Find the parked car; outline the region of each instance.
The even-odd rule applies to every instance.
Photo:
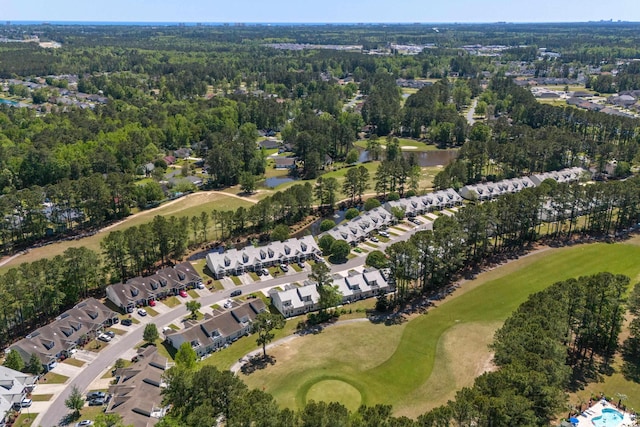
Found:
[[[102,398],[103,400],[106,396],[106,393],[101,391],[94,391],[87,394],[87,399],[89,400],[98,399]]]
[[[105,399],[103,398],[98,398],[94,399],[91,399],[88,404],[90,406],[101,406],[105,404]]]
[[[106,335],[110,337],[110,338],[114,338],[115,336],[115,332],[111,331],[106,331],[105,334]]]
[[[80,427],[91,426],[93,425],[93,421],[89,420],[84,420],[75,424],[76,427]]]
[[[304,262],[300,261],[296,264],[301,268],[304,269],[305,265]]]
[[[379,235],[384,237],[389,238],[390,235],[389,234],[387,231],[382,230],[378,232]]]
[[[256,275],[258,276],[262,276],[263,274],[263,273],[262,269],[258,269],[257,271],[256,269]]]
[[[98,336],[98,340],[105,342],[107,342],[111,341],[112,338],[109,336],[103,333]]]
[[[236,297],[241,295],[242,293],[242,291],[240,290],[235,290],[231,292],[230,296],[232,297]]]
[[[201,282],[198,282],[196,286],[198,290],[199,289],[205,289],[205,285]]]
[[[151,307],[155,307],[156,305],[156,301],[154,300],[150,300],[148,304]]]
[[[147,314],[146,310],[141,308],[137,311],[138,315],[143,316],[141,317],[147,316]]]
[[[179,293],[180,296],[184,298],[188,297],[187,296],[187,292],[183,290],[180,290]]]
[[[263,275],[268,276],[270,274],[268,269],[264,268],[262,270]]]
[[[285,264],[280,264],[280,268],[283,272],[287,273],[289,269],[287,265]]]
[[[130,319],[123,319],[121,322],[122,325],[127,326],[131,326],[132,324],[132,320]]]
[[[377,237],[373,236],[369,239],[373,242],[378,243],[379,241],[379,239]]]
[[[21,402],[21,407],[23,408],[30,407],[32,404],[32,399],[27,398],[23,398]]]

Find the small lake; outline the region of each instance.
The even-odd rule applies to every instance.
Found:
[[[290,177],[271,177],[265,179],[265,185],[269,188],[274,188],[278,186],[279,185],[294,181],[298,180],[297,179]]]
[[[458,150],[448,149],[443,150],[420,151],[404,150],[402,152],[404,157],[408,159],[409,157],[414,156],[419,166],[424,167],[430,167],[442,165],[442,166],[446,166],[458,156]],[[364,162],[372,160],[368,151],[360,148],[359,162]]]
[[[333,220],[336,224],[340,224],[345,218],[346,213],[346,209],[344,210],[337,210],[333,215],[319,219],[310,225],[308,228],[313,236],[317,236],[320,232],[320,226],[323,220],[328,219]],[[301,236],[304,234],[302,232]]]

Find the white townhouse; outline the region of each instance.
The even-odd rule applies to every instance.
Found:
[[[240,249],[231,249],[222,253],[213,252],[207,255],[206,262],[209,269],[214,275],[218,279],[228,275],[240,275],[247,271],[254,271],[262,268],[284,263],[290,263],[314,259],[319,259],[321,252],[312,236],[305,236],[299,239],[292,238],[281,242],[273,242],[265,246],[256,247],[250,246]]]
[[[348,303],[363,299],[378,296],[381,292],[386,293],[392,291],[391,287],[380,270],[374,269],[369,269],[362,273],[352,272],[346,277],[335,277],[332,285],[337,286],[342,296],[342,303]],[[315,282],[307,280],[303,285],[299,287],[291,285],[287,285],[283,291],[274,291],[269,293],[274,307],[285,317],[290,317],[299,315],[318,310],[320,309],[319,303],[320,297],[317,291]]]

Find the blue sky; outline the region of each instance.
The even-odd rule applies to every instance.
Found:
[[[0,20],[71,21],[191,22],[405,22],[580,22],[605,19],[640,21],[640,2],[636,0],[546,0],[527,1],[517,0],[180,0],[0,0]]]

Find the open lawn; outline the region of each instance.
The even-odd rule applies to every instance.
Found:
[[[49,371],[45,375],[40,378],[40,382],[43,384],[64,384],[69,378],[69,377]]]
[[[77,367],[81,367],[85,365],[85,362],[81,360],[73,358],[66,358],[62,363]]]
[[[171,308],[173,308],[181,304],[177,297],[173,296],[170,297],[162,301],[164,304]]]
[[[407,138],[398,138],[401,150],[406,151],[424,152],[425,151],[434,151],[438,150],[437,146],[433,144],[427,144],[423,142]],[[366,149],[367,145],[367,140],[360,140],[354,143],[354,145]],[[381,138],[379,141],[381,145],[386,145],[386,140]]]
[[[31,394],[31,399],[36,402],[39,401],[50,401],[53,396],[53,394],[33,394],[32,396]]]
[[[157,208],[141,212],[131,216],[116,224],[108,227],[95,235],[80,239],[56,243],[42,247],[32,249],[27,253],[16,258],[0,268],[0,274],[4,273],[8,268],[16,266],[24,262],[31,262],[43,258],[52,258],[63,253],[67,248],[84,246],[97,252],[101,252],[100,242],[109,231],[124,230],[128,228],[152,221],[153,217],[160,215],[168,217],[173,216],[179,217],[199,215],[205,211],[209,213],[213,210],[234,210],[241,206],[248,207],[253,203],[239,197],[219,192],[198,192],[165,204]],[[211,223],[208,238],[214,238],[213,224]]]
[[[38,413],[31,413],[27,411],[23,411],[18,417],[13,425],[13,426],[18,427],[26,427],[31,426],[33,422],[38,415]]]
[[[319,334],[302,337],[272,349],[270,353],[276,360],[276,364],[242,378],[251,387],[264,388],[275,396],[283,407],[300,408],[310,397],[327,396],[340,397],[347,406],[354,406],[361,402],[370,405],[381,403],[394,405],[394,414],[414,417],[453,398],[458,389],[472,384],[475,377],[484,371],[493,369],[488,344],[492,341],[494,332],[511,313],[531,294],[561,280],[606,271],[628,275],[634,284],[640,276],[640,266],[636,261],[640,255],[640,247],[626,243],[612,244],[595,244],[540,251],[480,275],[476,280],[467,282],[450,297],[428,312],[399,325],[391,326],[361,322],[328,328]]]

